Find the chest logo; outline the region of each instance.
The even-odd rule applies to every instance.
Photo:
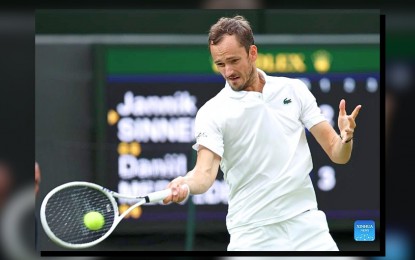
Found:
[[[291,99],[285,98],[283,102],[284,104],[288,104],[291,103]]]

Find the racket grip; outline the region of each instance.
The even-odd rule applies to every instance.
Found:
[[[159,191],[151,193],[150,193],[145,197],[147,197],[146,200],[147,204],[149,202],[157,202],[163,200],[168,196],[171,194],[171,189],[167,189]]]

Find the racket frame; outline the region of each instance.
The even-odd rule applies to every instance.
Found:
[[[167,197],[171,193],[171,189],[167,189],[150,193],[145,196],[137,196],[123,195],[99,185],[94,183],[82,181],[75,181],[60,185],[51,190],[45,197],[42,202],[40,210],[40,215],[41,223],[48,237],[56,243],[66,248],[77,249],[81,249],[90,247],[97,244],[101,242],[109,236],[113,231],[122,219],[133,210],[133,209],[146,203],[157,202],[162,200]],[[87,243],[79,244],[75,244],[66,242],[58,238],[52,231],[47,223],[46,216],[46,206],[49,200],[53,195],[59,191],[72,186],[84,186],[96,189],[106,195],[109,199],[113,207],[114,216],[114,220],[112,225],[110,229],[102,236],[98,239]],[[114,198],[120,198],[133,199],[138,201],[131,206],[119,216],[118,204]]]

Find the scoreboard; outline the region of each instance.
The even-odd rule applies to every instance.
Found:
[[[194,121],[198,109],[224,87],[225,81],[215,68],[206,45],[98,45],[96,49],[96,73],[97,135],[100,146],[96,155],[96,182],[123,194],[142,195],[165,188],[172,179],[184,175],[194,167],[196,153],[191,147],[194,143]],[[257,67],[265,71],[268,75],[300,78],[314,95],[323,114],[338,132],[337,121],[339,102],[343,97],[346,101],[346,111],[350,114],[357,105],[361,104],[362,108],[357,120],[352,158],[347,165],[337,165],[331,161],[309,132],[306,130],[314,167],[310,174],[316,191],[319,208],[326,212],[332,230],[340,229],[357,219],[367,219],[380,220],[380,128],[380,96],[381,90],[379,46],[374,44],[344,45],[313,45],[309,46],[269,45],[258,45]],[[161,205],[157,203],[133,210],[116,230],[120,233],[152,232],[159,230],[177,231],[185,229],[187,221],[193,221],[199,230],[207,232],[226,231],[225,221],[227,210],[227,200],[228,188],[223,179],[223,173],[219,172],[216,181],[206,193],[192,196],[186,205]],[[119,198],[120,212],[124,211],[133,202]]]

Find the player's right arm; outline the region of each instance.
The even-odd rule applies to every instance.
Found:
[[[199,145],[197,156],[196,164],[193,170],[189,171],[184,177],[182,176],[176,178],[169,183],[167,187],[172,189],[172,194],[162,201],[165,204],[172,202],[178,203],[183,201],[188,196],[187,192],[187,188],[184,187],[183,184],[187,184],[190,190],[190,194],[201,194],[207,191],[213,184],[216,178],[219,168],[221,157],[207,148],[201,145]]]

